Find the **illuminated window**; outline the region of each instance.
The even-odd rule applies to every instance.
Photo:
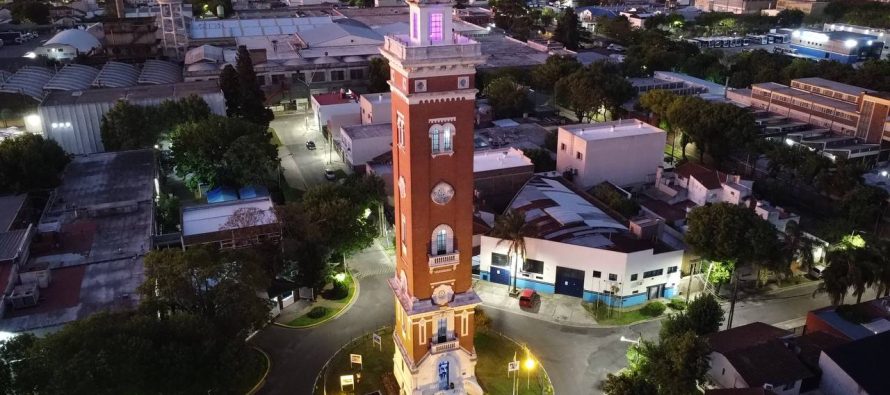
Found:
[[[403,114],[399,113],[400,114],[397,114],[398,119],[397,120],[397,131],[398,145],[400,146],[404,146],[404,127],[405,127]]]
[[[443,140],[443,150],[446,151],[451,151],[452,149],[452,137],[453,129],[451,126],[447,125],[444,127]]]
[[[411,26],[412,30],[412,38],[418,38],[419,20],[418,14],[413,12],[412,17],[412,22]]]
[[[442,25],[442,21],[443,15],[440,13],[434,13],[430,15],[429,37],[431,42],[441,42],[443,39]]]

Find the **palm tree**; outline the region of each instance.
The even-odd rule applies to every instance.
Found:
[[[526,222],[525,213],[514,209],[510,209],[504,214],[498,217],[491,232],[491,236],[499,238],[498,247],[502,243],[508,243],[508,256],[511,262],[515,263],[511,270],[513,278],[511,292],[517,292],[516,283],[517,272],[519,268],[518,262],[526,256],[526,248],[525,237],[532,236],[532,230],[530,225]]]
[[[831,301],[832,305],[836,306],[842,303],[851,285],[848,276],[848,270],[850,266],[850,262],[854,259],[847,248],[829,251],[826,257],[828,265],[822,272],[822,281],[814,292],[814,296],[819,293],[827,293]]]
[[[799,269],[805,273],[809,271],[814,262],[813,249],[813,241],[809,238],[805,236],[799,225],[796,221],[790,221],[785,228],[784,234],[783,253],[789,262],[789,266],[796,260],[799,265]]]
[[[876,240],[869,244],[874,258],[873,274],[874,276],[874,283],[876,290],[876,298],[885,297],[890,296],[890,242],[883,240]]]

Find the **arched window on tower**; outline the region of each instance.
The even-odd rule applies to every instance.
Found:
[[[442,132],[442,125],[433,125],[430,129],[431,151],[434,155],[443,151],[441,138]]]
[[[434,229],[431,240],[431,249],[430,254],[434,256],[449,254],[454,251],[453,238],[453,231],[451,227],[445,224],[441,224]]]
[[[442,153],[449,153],[453,151],[454,126],[451,123],[443,125],[436,124],[430,127],[430,131],[431,153],[434,155]]]
[[[447,152],[451,152],[453,149],[452,142],[454,134],[454,126],[450,123],[444,125],[443,130],[443,151]]]

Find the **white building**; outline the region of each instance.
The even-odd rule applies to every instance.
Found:
[[[738,205],[744,202],[746,198],[750,196],[754,181],[742,179],[739,175],[728,174],[691,162],[687,162],[677,167],[674,172],[667,172],[659,167],[656,172],[656,181],[655,186],[659,191],[671,197],[671,204],[687,199],[699,206],[703,206],[709,203],[728,203]]]
[[[781,207],[772,205],[770,202],[763,200],[757,200],[753,202],[755,213],[764,220],[768,222],[778,230],[784,233],[787,225],[791,222],[800,222],[800,216],[790,212]]]
[[[583,188],[589,188],[605,181],[609,181],[619,186],[630,186],[652,181],[654,170],[663,163],[666,132],[659,128],[637,120],[622,120],[602,123],[572,125],[560,127],[558,133],[557,156],[557,170],[561,172],[571,171],[574,175],[573,180],[575,184]]]
[[[336,137],[341,127],[361,124],[361,107],[355,94],[341,90],[340,92],[335,92],[313,95],[310,97],[310,105],[315,117],[319,130],[324,127]]]
[[[89,55],[103,47],[95,36],[85,30],[73,29],[68,29],[58,33],[34,50],[35,56],[43,56],[55,60],[70,60],[79,55]]]
[[[361,116],[361,123],[365,125],[377,123],[391,123],[392,116],[391,105],[391,93],[388,92],[384,93],[371,93],[362,95],[359,100]]]
[[[625,306],[640,304],[652,299],[674,296],[680,277],[679,268],[682,262],[683,251],[673,249],[655,240],[661,224],[653,219],[630,223],[630,228],[611,217],[574,189],[564,179],[535,175],[518,193],[507,208],[523,212],[534,235],[525,239],[527,253],[522,263],[512,262],[507,254],[508,243],[489,236],[482,236],[480,250],[480,276],[484,280],[505,284],[511,283],[515,272],[517,287],[536,289],[540,292],[565,294],[579,297],[588,302],[598,300]]]
[[[340,130],[339,147],[345,161],[349,165],[355,167],[363,166],[368,162],[375,158],[392,150],[392,124],[388,122],[386,123],[366,124],[346,126],[341,126]]]

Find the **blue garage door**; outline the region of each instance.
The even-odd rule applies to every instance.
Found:
[[[578,297],[583,297],[584,271],[556,266],[556,276],[555,293],[568,295]]]
[[[490,280],[491,282],[509,285],[511,280],[510,270],[506,268],[491,266],[490,271]]]

